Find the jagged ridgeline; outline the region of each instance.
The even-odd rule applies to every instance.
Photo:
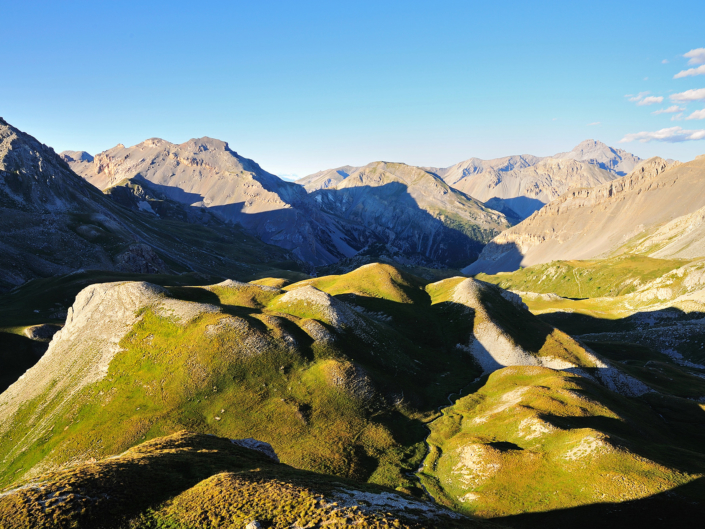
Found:
[[[186,218],[192,222],[209,224],[215,221],[240,225],[263,241],[286,249],[299,259],[316,266],[328,265],[353,256],[371,244],[384,244],[408,258],[430,261],[435,267],[461,267],[474,260],[487,242],[510,225],[504,214],[487,207],[481,202],[449,186],[438,176],[422,169],[398,163],[376,162],[357,169],[336,187],[308,194],[303,186],[282,180],[234,151],[224,141],[203,137],[177,145],[154,137],[130,148],[121,145],[92,157],[86,153],[66,152],[62,154],[73,170],[121,204],[147,215]]]
[[[87,269],[137,273],[168,273],[195,272],[223,277],[234,272],[244,277],[275,268],[296,269],[298,265],[291,254],[276,246],[265,244],[238,226],[225,226],[216,222],[203,223],[189,222],[189,218],[163,218],[128,210],[106,196],[72,171],[65,161],[50,148],[29,135],[13,127],[0,118],[0,228],[2,235],[0,242],[0,292],[8,291],[33,279],[52,277]]]
[[[570,383],[596,393],[594,409],[608,409],[621,416],[630,405],[627,396],[648,393],[648,386],[622,373],[565,334],[531,316],[519,298],[492,285],[458,277],[430,284],[387,265],[366,265],[348,274],[311,279],[292,284],[278,278],[245,283],[229,281],[206,287],[161,287],[140,281],[90,285],[78,295],[63,329],[56,334],[45,356],[0,397],[0,476],[2,486],[13,488],[39,483],[51,483],[48,489],[24,488],[0,499],[0,513],[13,513],[21,497],[40,505],[65,482],[87,498],[112,492],[89,484],[93,495],[79,491],[95,472],[108,476],[124,457],[127,475],[141,449],[72,472],[46,475],[70,465],[104,459],[149,441],[186,430],[230,439],[253,438],[271,444],[282,463],[299,469],[384,486],[418,497],[425,496],[415,473],[427,455],[427,425],[449,401],[448,395],[466,394],[484,385],[483,374],[495,372],[484,389],[456,405],[492,392],[494,376],[536,386],[547,399],[561,399]],[[171,516],[185,516],[177,527],[189,526],[187,514],[164,503],[179,498],[203,479],[219,485],[235,483],[216,473],[233,471],[231,466],[215,466],[150,499],[149,509]],[[444,463],[435,471],[427,460],[428,490],[438,499],[468,512],[454,496],[457,486],[443,482]],[[491,459],[499,433],[452,438],[453,448],[484,444]],[[580,444],[582,423],[560,425],[567,437]],[[556,501],[564,506],[595,501],[588,494]],[[51,503],[58,518],[72,511],[63,500]],[[310,493],[336,496],[323,479]],[[448,430],[431,422],[431,445],[441,446],[437,432]],[[549,486],[550,478],[538,465],[532,478]],[[560,382],[531,381],[534,374],[554,376]],[[494,510],[469,509],[484,515],[511,512],[498,507]],[[685,472],[667,486],[692,480],[692,473]],[[189,450],[202,450],[199,438],[189,438]],[[430,528],[439,526],[420,517],[416,522]],[[605,494],[603,501],[618,501],[620,494]],[[270,520],[285,520],[273,506]],[[135,507],[134,516],[147,515],[146,507]],[[201,483],[198,493],[217,494]],[[489,411],[478,408],[479,425]],[[38,520],[46,511],[26,511]],[[236,509],[224,519],[239,519]]]

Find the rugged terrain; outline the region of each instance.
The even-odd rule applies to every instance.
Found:
[[[489,160],[471,158],[447,168],[419,168],[441,177],[449,185],[484,203],[489,207],[502,212],[511,220],[520,221],[572,188],[591,187],[614,180],[629,173],[641,160],[637,157],[620,149],[615,149],[595,140],[585,140],[571,151],[548,157],[539,157],[531,155],[518,155]],[[314,173],[297,181],[310,193],[320,189],[335,188],[361,168],[346,166]]]
[[[502,397],[520,385],[536,388],[521,398],[542,418],[541,403],[568,398],[570,391],[589,392],[592,404],[566,402],[552,431],[568,451],[594,438],[599,447],[616,444],[606,464],[632,466],[644,488],[637,497],[693,482],[702,472],[700,455],[682,468],[677,461],[638,450],[621,438],[653,420],[644,409],[648,401],[666,418],[686,411],[670,392],[655,394],[651,381],[533,316],[518,296],[486,283],[460,277],[431,282],[378,263],[343,274],[295,282],[269,277],[246,283],[227,281],[216,285],[163,287],[140,281],[94,284],[78,293],[62,330],[56,334],[41,360],[0,396],[0,480],[9,490],[36,482],[47,489],[27,487],[2,498],[4,512],[15,512],[18,493],[29,506],[45,501],[68,482],[77,495],[95,498],[113,494],[83,483],[94,471],[106,476],[144,452],[136,445],[154,439],[157,446],[173,441],[156,439],[186,430],[229,438],[254,438],[271,444],[282,463],[312,472],[309,494],[337,494],[319,474],[334,475],[396,489],[413,502],[429,493],[436,500],[462,512],[491,517],[543,510],[528,494],[522,508],[462,500],[485,491],[458,483],[442,455],[476,450],[472,465],[494,465],[496,458],[537,459],[518,480],[511,463],[491,483],[507,487],[508,498],[523,495],[521,478],[537,482],[536,494],[556,481],[550,461],[564,453],[531,437],[526,447],[497,420],[524,401]],[[202,461],[213,469],[153,501],[148,512],[137,503],[131,513],[153,520],[174,518],[187,527],[190,514],[179,502],[213,483],[242,478],[217,474],[233,469]],[[590,431],[570,418],[577,407],[597,417],[630,417],[627,426],[596,426]],[[677,447],[659,432],[648,434],[671,450],[693,449],[700,432],[680,429]],[[594,490],[577,490],[553,500],[552,509],[596,502]],[[445,423],[458,412],[470,416],[461,423],[496,429],[455,436]],[[627,497],[623,486],[601,488],[599,501],[622,501]],[[77,515],[60,493],[55,513],[60,517]],[[113,503],[100,500],[85,516],[98,516]],[[274,472],[266,490],[279,490],[283,478]],[[460,394],[467,395],[439,417],[438,411]],[[509,414],[519,429],[530,414]],[[426,451],[427,424],[431,426],[430,453]],[[424,459],[421,482],[413,475]],[[415,515],[418,526],[436,526]],[[248,515],[238,506],[228,516]],[[467,400],[488,403],[475,409]],[[388,510],[405,524],[401,511]],[[218,499],[212,508],[223,516]],[[363,509],[358,516],[377,516]],[[209,498],[223,493],[208,489]],[[91,463],[119,454],[120,458]],[[247,486],[238,481],[229,488]]]
[[[227,231],[174,219],[160,219],[153,216],[127,211],[81,178],[51,149],[0,119],[0,225],[3,235],[0,241],[0,292],[20,286],[30,280],[66,274],[82,269],[95,269],[136,273],[195,272],[225,276],[225,271],[270,270],[278,264],[285,268],[298,267],[290,254],[275,246],[266,245],[236,227]]]
[[[334,188],[318,190],[309,195],[320,205],[322,210],[364,226],[375,232],[384,243],[406,255],[423,257],[452,267],[461,264],[463,259],[475,260],[484,245],[494,235],[510,226],[504,215],[486,207],[480,202],[454,189],[432,173],[404,164],[377,162],[368,165],[352,173]]]
[[[303,186],[308,193],[321,189],[325,189],[335,187],[339,184],[352,173],[361,168],[347,165],[336,168],[320,171],[296,180],[296,183]]]
[[[558,198],[518,225],[502,233],[484,248],[480,259],[463,270],[468,274],[512,271],[521,267],[558,260],[590,259],[623,253],[635,253],[662,257],[681,256],[695,257],[700,255],[697,244],[698,212],[705,204],[705,157],[701,156],[690,162],[681,164],[655,158],[643,162],[629,175],[619,180],[591,188],[573,190]]]
[[[703,159],[680,165],[653,158],[618,180],[637,160],[626,153],[590,141],[556,157],[506,159],[477,173],[499,171],[505,188],[518,171],[549,195],[569,181],[590,185],[605,177],[606,184],[569,191],[509,231],[507,217],[452,186],[435,171],[383,162],[312,175],[309,192],[270,175],[220,142],[206,138],[177,145],[154,139],[130,148],[118,147],[94,157],[82,152],[56,153],[3,122],[1,185],[8,258],[1,264],[18,275],[0,310],[0,527],[19,527],[369,527],[592,527],[598,518],[603,526],[685,526],[705,516],[705,422],[705,256],[701,252]],[[497,250],[504,236],[539,263],[519,270],[470,278],[446,267],[470,262],[492,236],[481,263],[503,266],[522,260]],[[27,231],[12,219],[24,214],[29,220],[51,215],[53,232]],[[302,274],[292,256],[319,264],[318,278]],[[568,178],[540,173],[550,166],[569,173]],[[73,172],[67,163],[103,189],[103,193]]]
[[[455,261],[475,259],[486,242],[509,225],[505,216],[451,189],[436,176],[401,164],[375,163],[362,168],[345,167],[312,176],[310,180],[323,183],[312,188],[324,188],[310,195],[300,185],[284,181],[231,150],[227,143],[210,138],[200,138],[178,145],[159,139],[151,139],[131,147],[121,145],[92,157],[86,153],[66,152],[64,158],[78,174],[122,204],[163,217],[185,216],[190,222],[209,222],[212,217],[225,223],[240,225],[249,233],[268,243],[277,245],[291,252],[296,258],[316,266],[329,265],[353,255],[370,244],[387,244],[411,259],[428,259],[437,267],[446,266]]]
[[[492,160],[470,159],[445,169],[437,169],[437,174],[452,186],[484,202],[489,206],[507,213],[512,211],[521,219],[528,217],[547,203],[555,199],[570,189],[580,187],[591,187],[617,179],[625,174],[624,170],[632,168],[639,159],[623,151],[614,149],[593,140],[586,140],[569,152],[543,158],[528,155],[514,156]]]
[[[23,529],[27,527],[95,527],[188,528],[248,527],[255,523],[268,527],[345,527],[349,526],[385,528],[462,527],[484,527],[483,523],[470,520],[442,507],[379,487],[294,469],[278,462],[270,447],[251,439],[233,440],[178,431],[170,436],[154,439],[131,448],[118,456],[103,460],[83,463],[61,471],[46,474],[0,495],[0,523],[7,529]]]

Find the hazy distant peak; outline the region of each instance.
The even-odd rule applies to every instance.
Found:
[[[94,157],[85,151],[64,151],[59,154],[63,160],[68,163],[77,162],[93,162]]]
[[[339,167],[323,170],[298,179],[295,182],[305,188],[307,192],[312,192],[321,189],[325,189],[335,187],[351,174],[361,168],[348,165]]]
[[[195,153],[210,151],[224,151],[233,152],[229,147],[228,143],[224,141],[206,136],[201,138],[193,138],[179,145],[179,148],[191,150]]]
[[[589,139],[580,143],[570,151],[556,154],[552,158],[561,159],[571,159],[588,163],[595,165],[621,176],[629,174],[642,159],[624,150],[611,147],[602,142],[593,139]]]

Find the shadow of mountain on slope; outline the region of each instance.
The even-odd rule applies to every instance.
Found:
[[[661,310],[638,312],[620,319],[602,318],[596,315],[562,312],[539,314],[540,319],[572,335],[592,343],[624,342],[642,346],[668,358],[672,362],[688,367],[705,370],[705,312],[696,311],[686,312],[676,307],[670,307]]]
[[[479,391],[460,400],[431,425],[431,454],[425,463],[422,479],[430,475],[434,496],[455,506],[460,512],[473,513],[512,525],[502,518],[510,513],[536,513],[566,506],[605,501],[618,501],[647,496],[700,478],[705,470],[705,456],[702,451],[705,429],[705,410],[695,402],[652,394],[631,398],[617,394],[583,377],[544,368],[512,367],[493,373]],[[693,492],[686,501],[702,500],[702,495]],[[507,444],[497,447],[496,442],[515,444],[516,448]]]
[[[519,245],[513,242],[500,243],[490,240],[484,247],[481,253],[476,260],[462,269],[463,273],[469,276],[475,276],[480,273],[489,274],[496,274],[502,272],[513,272],[520,269],[524,255]]]
[[[614,528],[639,527],[648,528],[699,527],[705,517],[705,505],[702,500],[705,496],[705,478],[701,477],[691,482],[673,489],[641,499],[615,503],[599,503],[564,509],[516,515],[492,519],[495,521],[518,529],[539,527],[547,529],[561,529],[569,527],[573,529],[593,529],[597,526],[608,529]]]
[[[517,224],[530,216],[535,212],[542,208],[546,203],[538,199],[522,196],[519,197],[505,198],[494,197],[488,200],[485,204],[489,207],[505,214],[508,218],[512,218],[513,224]]]
[[[441,206],[431,206],[435,209],[426,210],[419,205],[406,184],[399,182],[390,182],[379,186],[366,185],[339,189],[324,189],[313,192],[309,196],[327,213],[371,230],[385,243],[405,253],[422,255],[448,267],[457,267],[475,261],[485,244],[500,232],[496,230],[481,228],[479,219],[475,222]],[[465,194],[459,194],[471,201]]]
[[[49,343],[38,342],[17,334],[6,332],[0,332],[0,394],[20,377],[25,371],[33,366],[45,352]]]

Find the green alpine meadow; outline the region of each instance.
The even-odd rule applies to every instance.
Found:
[[[247,1],[49,2],[0,2],[4,58],[0,97],[0,529],[700,529],[705,523],[705,43],[702,28],[705,4],[691,0],[575,3],[401,2]]]

